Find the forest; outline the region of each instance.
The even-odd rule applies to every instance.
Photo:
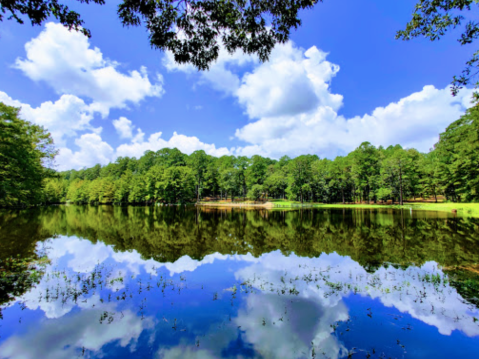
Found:
[[[18,110],[4,105],[0,115],[2,133],[11,135],[0,138],[0,206],[64,203],[171,204],[198,202],[205,199],[228,200],[260,200],[285,199],[302,202],[345,203],[369,202],[380,203],[389,202],[402,204],[407,199],[425,198],[436,199],[441,195],[449,202],[475,202],[479,200],[479,106],[473,107],[446,129],[429,153],[422,153],[414,149],[407,149],[400,146],[376,147],[367,141],[345,156],[339,156],[332,160],[314,155],[303,155],[293,158],[284,156],[278,160],[255,155],[250,158],[242,156],[213,157],[200,150],[187,155],[175,148],[165,148],[158,151],[146,151],[141,158],[120,157],[114,162],[103,166],[99,164],[86,169],[54,172],[45,160],[55,157],[51,139],[46,131],[18,118]],[[30,171],[23,170],[26,157],[21,154],[17,141],[29,142],[33,145],[23,150],[30,151]]]

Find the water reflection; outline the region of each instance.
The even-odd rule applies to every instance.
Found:
[[[373,271],[385,262],[400,264],[421,264],[433,260],[444,266],[475,264],[479,262],[479,219],[455,217],[447,213],[437,212],[378,210],[315,210],[286,212],[282,211],[255,211],[200,209],[192,207],[180,207],[158,208],[153,207],[75,206],[60,206],[0,215],[0,237],[9,239],[1,243],[2,255],[8,256],[14,253],[20,253],[24,256],[35,248],[35,243],[55,235],[75,236],[97,242],[113,245],[116,251],[124,252],[135,249],[143,258],[150,258],[160,262],[174,262],[186,255],[194,259],[200,259],[209,254],[251,254],[256,257],[278,249],[286,256],[293,252],[301,256],[316,257],[323,253],[336,253],[349,256],[365,267]]]
[[[188,208],[159,209],[151,208],[75,207],[71,206],[27,212],[35,226],[25,230],[25,237],[33,235],[29,242],[17,229],[15,237],[26,254],[45,253],[50,261],[44,265],[41,279],[24,293],[17,293],[4,307],[0,331],[0,358],[144,357],[173,358],[283,358],[398,357],[471,357],[477,350],[479,334],[479,311],[473,299],[465,297],[455,287],[455,266],[470,268],[479,259],[477,220],[426,213],[382,213],[365,211],[287,212],[200,211]],[[9,214],[0,219],[2,239],[22,216]],[[11,240],[6,242],[11,251],[15,252]]]

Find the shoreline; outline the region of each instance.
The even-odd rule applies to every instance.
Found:
[[[343,209],[349,209],[353,208],[364,209],[399,209],[416,210],[433,211],[446,212],[458,215],[470,217],[479,218],[479,203],[404,203],[402,206],[398,204],[332,204],[306,203],[276,202],[267,202],[263,204],[235,203],[217,203],[199,202],[196,206],[209,207],[251,208],[276,209],[298,209],[302,208],[307,209],[311,208],[324,209],[330,208]]]
[[[194,204],[197,206],[208,207],[221,207],[242,208],[256,208],[271,209],[275,208],[274,203],[270,202],[265,202],[264,204],[244,203],[215,203],[202,202]]]

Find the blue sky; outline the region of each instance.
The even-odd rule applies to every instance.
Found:
[[[50,130],[60,151],[57,161],[58,169],[80,168],[98,163],[105,164],[119,156],[140,156],[146,149],[157,150],[163,147],[176,147],[187,153],[200,149],[217,156],[224,154],[245,155],[259,154],[276,158],[286,154],[292,156],[310,152],[329,158],[347,153],[364,141],[379,145],[399,144],[426,152],[437,140],[438,134],[461,115],[470,104],[470,90],[465,90],[455,98],[451,97],[448,86],[454,74],[459,74],[475,47],[459,46],[457,30],[435,44],[420,38],[407,42],[394,39],[396,31],[403,28],[411,15],[415,1],[380,1],[328,0],[302,14],[303,26],[292,34],[290,43],[275,48],[270,62],[262,64],[255,58],[239,53],[230,56],[224,52],[209,72],[199,73],[189,66],[177,66],[166,53],[150,49],[145,28],[123,28],[116,14],[116,0],[104,6],[74,4],[94,36],[89,40],[52,23],[42,26],[19,25],[11,21],[0,22],[0,101],[22,107],[22,116],[27,120],[41,124]]]

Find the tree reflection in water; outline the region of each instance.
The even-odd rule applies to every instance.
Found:
[[[14,293],[5,285],[2,291],[10,293],[3,305],[5,317],[0,332],[0,358],[36,358],[39,354],[62,358],[85,355],[91,357],[125,357],[134,353],[137,357],[192,358],[241,357],[283,358],[365,356],[443,356],[449,353],[470,356],[479,335],[476,264],[479,256],[478,220],[428,212],[344,210],[273,211],[207,210],[191,207],[158,208],[152,207],[62,206],[19,212],[5,212],[0,218],[0,232],[3,260],[16,252],[24,257],[36,255],[35,248],[43,248],[51,263],[44,263],[43,275],[23,291]],[[441,339],[440,345],[427,344]],[[49,320],[42,321],[38,313]]]

